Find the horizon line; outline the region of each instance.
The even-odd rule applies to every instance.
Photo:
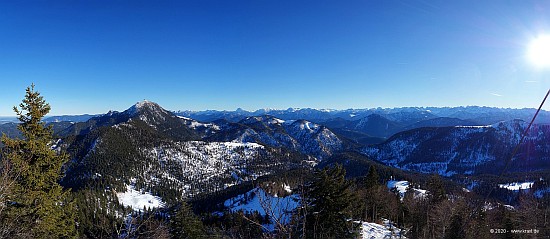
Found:
[[[166,109],[161,106],[165,110],[175,113],[188,112],[205,112],[209,111],[218,112],[232,112],[241,111],[245,112],[252,113],[263,110],[268,111],[266,112],[273,111],[302,110],[306,109],[322,111],[328,112],[333,111],[363,110],[375,110],[379,109],[384,110],[398,109],[417,108],[421,109],[434,108],[465,108],[469,107],[490,108],[503,109],[520,110],[531,109],[536,110],[536,108],[532,107],[515,108],[511,107],[484,106],[474,105],[469,105],[465,106],[464,105],[460,106],[410,106],[388,107],[384,107],[356,108],[337,109],[331,108],[323,108],[301,107],[289,107],[285,109],[279,108],[260,108],[253,110],[243,109],[239,107],[236,109],[231,110],[225,109],[214,109],[192,110],[172,110]],[[126,109],[121,111],[113,110],[109,110],[103,113],[81,113],[59,114],[47,114],[44,118],[50,117],[71,116],[78,116],[89,115],[93,116],[106,114],[110,112],[122,112],[128,109]],[[19,116],[15,115],[0,115],[0,119],[3,118],[15,118]],[[544,111],[549,111],[544,109],[540,109]]]

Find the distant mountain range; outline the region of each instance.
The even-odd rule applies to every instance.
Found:
[[[95,117],[100,116],[98,115],[82,114],[84,115],[69,115],[53,116],[45,118],[44,121],[49,123],[56,122],[61,122],[65,121],[70,122],[83,122]]]
[[[221,156],[219,160],[236,157],[237,162],[244,159],[248,167],[268,167],[261,173],[242,169],[243,165],[225,168],[227,179],[221,180],[231,185],[242,179],[260,175],[277,170],[275,166],[253,165],[249,161],[266,162],[252,158],[277,158],[289,167],[311,166],[343,152],[358,152],[376,161],[399,168],[413,171],[446,175],[463,174],[495,173],[515,145],[525,125],[536,109],[506,109],[474,106],[441,108],[433,107],[423,107],[334,110],[300,109],[275,110],[265,109],[251,112],[240,109],[233,111],[167,111],[154,102],[142,101],[122,112],[111,111],[103,115],[57,116],[46,118],[45,123],[52,126],[56,135],[64,140],[64,145],[73,156],[73,168],[86,171],[85,175],[104,174],[114,167],[107,168],[104,172],[97,164],[116,162],[122,168],[137,173],[124,173],[126,182],[137,177],[143,182],[159,176],[144,175],[143,167],[160,168],[160,158],[166,157],[167,162],[178,162],[176,168],[198,155],[205,159]],[[549,133],[550,112],[542,111],[530,133],[534,134],[513,161],[515,171],[527,171],[548,168],[545,163],[547,150],[550,149]],[[18,137],[17,123],[0,124],[0,131],[11,137]],[[125,151],[134,158],[123,156]],[[206,148],[217,149],[202,151]],[[89,158],[94,158],[92,165]],[[71,179],[76,182],[79,177]],[[123,175],[119,172],[112,175]]]
[[[66,174],[61,183],[77,191],[86,188],[117,195],[129,189],[144,192],[158,198],[168,205],[173,205],[185,198],[194,198],[251,186],[253,182],[269,177],[278,177],[288,172],[310,172],[314,168],[338,163],[344,165],[350,177],[364,177],[370,165],[376,165],[385,172],[386,177],[407,177],[419,179],[426,176],[421,173],[435,173],[448,176],[461,183],[463,179],[499,174],[535,110],[531,109],[503,109],[483,107],[373,109],[357,110],[326,110],[302,109],[246,111],[242,110],[232,111],[174,112],[166,110],[154,102],[142,101],[121,112],[111,111],[101,115],[50,117],[44,122],[53,128],[56,139],[55,147],[67,150],[71,159],[64,167]],[[549,112],[543,111],[509,166],[508,172],[524,175],[550,171],[550,135]],[[16,122],[0,124],[0,131],[11,137],[20,137]],[[124,203],[114,197],[110,204]]]
[[[358,121],[370,115],[376,114],[401,125],[410,125],[422,121],[442,117],[460,119],[480,125],[486,125],[508,120],[519,119],[526,121],[530,120],[536,110],[532,108],[517,109],[489,107],[469,106],[464,107],[413,107],[391,108],[353,109],[342,110],[322,109],[300,108],[290,108],[285,110],[267,109],[262,109],[254,111],[247,111],[240,109],[233,111],[219,111],[215,110],[197,111],[174,111],[176,115],[192,118],[196,120],[208,122],[220,119],[224,119],[233,122],[237,122],[247,117],[265,115],[270,115],[284,120],[303,119],[319,123],[340,118],[344,120],[353,121]],[[543,110],[538,118],[537,123],[550,124],[550,112]]]
[[[254,111],[248,111],[240,109],[233,111],[220,111],[216,110],[194,111],[172,111],[174,114],[203,122],[209,122],[222,119],[232,122],[237,122],[245,118],[255,116],[269,115],[284,120],[291,120],[302,119],[320,123],[328,121],[334,121],[339,119],[347,121],[359,121],[370,115],[379,115],[384,118],[401,125],[409,126],[422,121],[440,118],[446,118],[463,120],[465,124],[487,125],[502,121],[506,121],[516,119],[520,119],[526,121],[530,120],[536,110],[532,108],[517,109],[489,107],[469,106],[463,107],[413,107],[391,108],[349,109],[343,110],[323,109],[301,108],[289,108],[285,110],[273,109],[262,109]],[[65,121],[74,122],[83,122],[95,117],[101,116],[101,114],[93,115],[85,114],[83,115],[73,115],[51,116],[45,118],[44,121],[48,123]],[[535,123],[544,124],[550,124],[550,112],[543,110]],[[0,117],[0,123],[17,122],[17,117]]]
[[[396,133],[417,128],[428,127],[463,126],[482,126],[518,119],[529,122],[536,110],[532,109],[509,109],[489,107],[467,106],[469,107],[422,107],[358,109],[338,110],[298,109],[290,108],[286,110],[276,110],[264,109],[251,112],[239,109],[235,111],[179,111],[174,113],[180,116],[191,118],[199,121],[210,122],[222,119],[232,122],[238,122],[245,118],[254,116],[269,115],[284,120],[306,120],[326,126],[335,132],[360,144],[368,144],[379,143]],[[535,122],[539,124],[550,124],[550,112],[542,110]]]
[[[44,122],[48,123],[59,122],[64,122],[62,121],[69,122],[83,122],[100,115],[94,115],[84,114],[82,115],[70,115],[52,116],[44,118]],[[18,121],[17,117],[0,117],[0,126],[1,124],[10,123],[17,123]]]

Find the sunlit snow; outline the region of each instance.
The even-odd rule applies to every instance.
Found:
[[[286,211],[290,211],[296,208],[298,204],[296,195],[292,195],[284,197],[276,197],[267,193],[262,189],[256,188],[248,192],[227,200],[224,203],[225,206],[230,208],[233,211],[240,211],[251,212],[256,211],[262,215],[267,215],[263,207],[270,207],[271,209],[280,213],[284,213]]]
[[[365,222],[361,222],[361,228],[360,235],[361,233],[361,238],[366,239],[388,239],[407,238],[399,235],[401,230],[388,220],[384,219],[383,222],[384,226],[376,223]]]
[[[387,182],[387,186],[389,189],[393,189],[394,188],[399,192],[400,196],[400,197],[402,200],[406,192],[409,187],[409,182],[407,181],[401,181],[391,180]],[[426,190],[420,189],[413,189],[414,191],[414,196],[423,196],[426,194]]]
[[[499,184],[500,189],[501,188],[505,188],[509,190],[516,191],[520,190],[521,189],[527,189],[531,188],[534,182],[522,182],[524,183],[516,182],[512,182],[514,183],[503,184]]]
[[[283,197],[279,197],[271,195],[260,188],[256,188],[248,192],[229,199],[224,202],[224,206],[228,207],[232,211],[254,212],[255,211],[264,216],[268,215],[271,219],[273,223],[269,225],[265,225],[269,230],[273,230],[274,224],[273,220],[279,220],[283,223],[289,223],[291,212],[297,208],[299,203],[299,197],[295,194]]]
[[[157,208],[165,206],[160,197],[154,196],[148,193],[142,192],[136,190],[131,186],[127,186],[127,191],[123,193],[117,193],[118,201],[125,206],[130,206],[134,211],[142,210],[145,208]]]

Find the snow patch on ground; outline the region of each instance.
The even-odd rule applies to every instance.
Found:
[[[287,193],[292,193],[292,191],[289,185],[285,184],[284,183],[283,188]]]
[[[255,160],[260,160],[259,155],[265,155],[270,158],[271,153],[262,145],[255,143],[224,142],[187,141],[168,144],[164,144],[160,146],[152,148],[146,148],[141,151],[148,159],[157,160],[160,166],[165,168],[172,167],[169,171],[164,172],[157,170],[149,169],[144,172],[147,182],[154,182],[155,178],[160,179],[164,178],[177,185],[181,189],[183,189],[183,196],[187,197],[191,197],[199,193],[218,191],[230,186],[241,183],[243,181],[252,180],[272,172],[261,167],[256,169],[249,169],[247,165],[252,164],[256,164]],[[267,167],[275,167],[279,162],[266,161],[261,164]],[[184,182],[196,182],[194,187],[190,187],[189,183]]]
[[[387,182],[387,187],[391,189],[396,188],[397,190],[400,194],[404,194],[409,186],[409,182],[407,181],[398,181],[392,180]]]
[[[273,124],[281,124],[285,123],[285,120],[283,120],[276,118],[274,118],[268,123]]]
[[[186,125],[191,128],[194,129],[201,128],[205,128],[213,130],[218,131],[221,129],[220,126],[217,125],[213,123],[202,123],[190,118],[182,116],[177,116],[177,117],[186,121]]]
[[[163,207],[165,204],[160,197],[154,196],[148,193],[135,190],[133,186],[127,186],[127,191],[123,193],[116,193],[120,204],[122,204],[125,206],[130,206],[134,211],[143,210],[145,206],[145,208],[156,208]]]
[[[366,239],[388,239],[407,238],[405,237],[401,237],[401,230],[394,225],[388,220],[384,218],[382,225],[376,223],[362,222],[356,222],[361,224],[361,238]]]
[[[488,128],[493,126],[491,125],[481,125],[477,126],[454,126],[457,128]]]
[[[400,195],[401,200],[402,200],[406,192],[409,187],[409,182],[407,181],[403,181],[391,180],[387,182],[387,186],[390,190],[391,189],[395,188]],[[413,189],[414,191],[414,196],[416,197],[421,196],[425,196],[426,194],[426,190],[420,189]]]
[[[224,206],[228,208],[231,212],[241,211],[250,213],[255,211],[263,216],[268,215],[273,224],[267,225],[263,225],[270,229],[274,229],[274,219],[286,223],[290,222],[291,212],[297,208],[299,203],[299,196],[294,194],[284,197],[279,197],[271,195],[260,188],[256,188],[248,192],[229,199],[224,202]]]
[[[178,115],[177,117],[181,119],[192,121],[194,120],[192,119],[187,117],[181,116]]]
[[[505,184],[499,184],[499,188],[504,188],[513,191],[517,191],[521,189],[530,189],[532,186],[534,182],[530,181],[532,182],[525,182],[519,183],[521,182],[516,182]]]

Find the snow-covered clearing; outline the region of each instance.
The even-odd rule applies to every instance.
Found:
[[[530,189],[532,186],[534,182],[530,181],[532,182],[525,182],[519,183],[521,182],[516,182],[505,184],[499,184],[499,188],[504,188],[513,191],[517,191],[521,189]]]
[[[401,200],[402,200],[406,192],[409,187],[409,182],[407,181],[401,181],[391,180],[387,182],[387,186],[389,189],[393,189],[394,188],[399,192]],[[413,188],[415,197],[421,196],[425,196],[426,192],[426,190]]]
[[[276,215],[281,215],[281,213],[285,213],[294,210],[298,205],[298,195],[291,195],[284,197],[279,197],[273,196],[266,192],[260,188],[256,188],[248,192],[229,199],[224,202],[224,206],[228,207],[232,211],[238,211],[251,212],[256,211],[262,215],[267,215],[263,207],[268,207],[271,211],[277,212]]]
[[[275,220],[281,223],[288,223],[290,220],[291,212],[299,206],[299,196],[294,194],[282,197],[273,196],[260,188],[256,188],[248,192],[229,199],[224,202],[224,206],[230,209],[231,212],[241,211],[250,213],[255,211],[263,216],[268,215],[272,223],[268,225],[263,225],[273,231]]]
[[[165,205],[161,198],[150,194],[145,192],[141,192],[136,190],[131,186],[127,186],[127,191],[123,193],[117,193],[118,201],[125,206],[130,206],[134,211],[143,210],[145,206],[145,208],[157,208],[162,207]]]
[[[366,239],[388,239],[407,238],[400,236],[401,230],[388,220],[384,218],[382,225],[376,223],[362,222],[356,222],[361,224],[361,228],[360,235],[361,233],[361,238]]]
[[[156,180],[166,179],[173,183],[177,184],[179,188],[184,189],[184,196],[189,197],[204,192],[218,190],[237,184],[243,181],[252,180],[260,176],[265,175],[271,172],[262,168],[254,170],[247,169],[248,165],[256,164],[260,155],[270,155],[264,146],[256,143],[218,142],[188,141],[169,144],[167,144],[152,148],[145,148],[143,151],[147,158],[153,161],[158,161],[161,168],[172,168],[172,171],[153,170],[153,169],[145,171],[147,182],[153,182]],[[269,167],[273,166],[277,162],[265,161],[262,166]]]

